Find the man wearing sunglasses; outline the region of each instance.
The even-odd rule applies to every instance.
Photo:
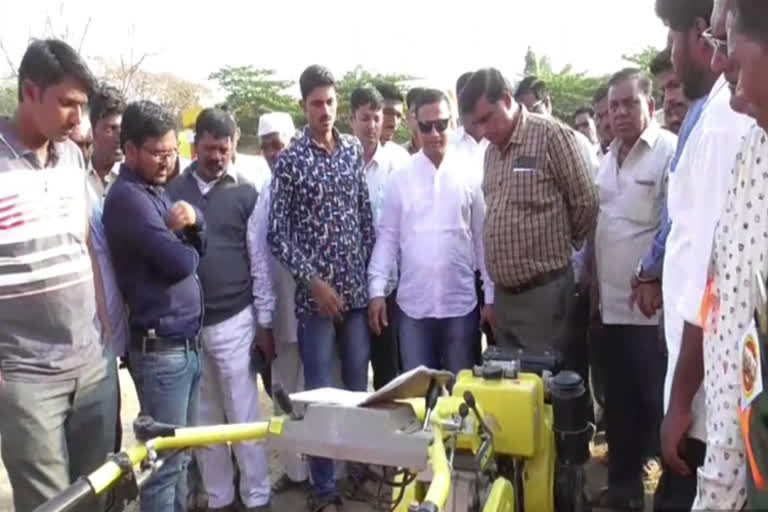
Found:
[[[485,270],[482,231],[485,218],[485,205],[478,173],[467,172],[473,161],[449,145],[453,124],[449,99],[443,91],[429,89],[422,92],[414,103],[414,112],[423,147],[405,166],[391,174],[385,190],[378,235],[369,267],[369,321],[374,332],[380,332],[387,324],[385,295],[398,252],[401,258],[401,272],[397,295],[397,303],[402,313],[398,321],[404,370],[409,370],[421,365],[455,372],[472,367],[474,342],[479,326],[475,280],[476,263],[480,266],[488,304],[483,308],[482,319],[492,323],[493,286]]]
[[[670,507],[690,507],[696,495],[695,509],[731,509],[744,485],[736,471],[741,451],[731,440],[738,438],[735,413],[737,409],[738,391],[727,391],[722,381],[728,375],[718,375],[718,389],[705,407],[704,375],[719,373],[720,361],[732,347],[718,341],[710,347],[717,353],[706,368],[700,307],[705,291],[715,228],[725,206],[736,156],[752,121],[730,108],[731,96],[727,76],[737,79],[738,74],[728,65],[724,44],[719,44],[712,34],[724,34],[728,0],[718,0],[714,2],[657,0],[657,12],[670,29],[672,63],[682,82],[685,94],[695,101],[682,128],[677,153],[670,170],[667,201],[671,227],[665,245],[662,279],[665,336],[669,354],[668,368],[665,385],[665,403],[667,410],[662,429],[662,451],[664,459],[664,473],[657,494],[657,502]]]

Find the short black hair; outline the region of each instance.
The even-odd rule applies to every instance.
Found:
[[[38,86],[43,91],[49,87],[59,84],[67,78],[71,78],[78,82],[90,97],[95,88],[95,78],[85,62],[71,46],[60,40],[52,39],[36,40],[30,43],[23,57],[18,70],[18,94],[19,102],[23,102],[23,83],[28,80]]]
[[[147,139],[163,137],[176,128],[176,124],[171,114],[158,104],[150,101],[143,100],[130,103],[124,112],[121,125],[121,145],[124,149],[127,142],[131,142],[139,148]]]
[[[713,8],[713,0],[656,0],[655,9],[657,16],[672,30],[678,32],[683,32],[688,30],[693,27],[697,19],[700,18],[709,26]]]
[[[519,83],[514,95],[516,100],[519,100],[524,94],[533,94],[537,100],[543,100],[549,94],[547,86],[545,82],[541,80],[536,76],[531,75],[526,77]]]
[[[593,105],[597,104],[608,96],[609,88],[608,82],[597,88],[594,93],[592,99]]]
[[[414,87],[409,90],[406,95],[406,105],[409,111],[412,109],[418,97],[421,93],[425,91],[425,88],[421,87]]]
[[[426,88],[419,94],[414,103],[415,115],[418,116],[419,109],[427,105],[445,102],[450,109],[451,104],[448,95],[443,91],[438,89]]]
[[[195,127],[195,144],[201,139],[206,132],[211,135],[216,139],[220,139],[227,138],[231,139],[235,136],[236,128],[231,113],[219,108],[206,108],[200,112],[196,120]]]
[[[375,88],[382,97],[384,101],[387,101],[399,103],[403,103],[404,101],[403,93],[397,85],[389,82],[380,82],[375,85]]]
[[[467,114],[471,113],[479,100],[483,97],[487,99],[489,103],[496,103],[503,97],[504,93],[514,94],[513,90],[509,82],[497,68],[485,68],[474,72],[460,93],[459,100],[460,113]]]
[[[360,108],[369,104],[372,110],[379,110],[383,109],[384,99],[382,94],[374,87],[365,86],[356,88],[352,93],[350,99],[351,112],[353,115]]]
[[[122,115],[126,108],[126,103],[120,91],[115,87],[105,84],[101,84],[92,95],[89,102],[89,119],[94,130],[97,123],[102,119],[112,116]]]
[[[456,94],[457,98],[460,96],[461,92],[471,78],[474,72],[470,71],[466,72],[459,76],[456,83]]]
[[[577,116],[584,114],[587,114],[589,117],[594,119],[595,115],[595,111],[594,111],[593,107],[585,105],[575,110],[573,116],[572,116],[574,123]]]
[[[764,45],[768,45],[768,3],[764,0],[735,0],[733,11],[735,18],[735,26],[737,31],[742,34],[758,41]]]
[[[637,68],[625,68],[615,73],[610,79],[608,83],[609,88],[614,86],[626,80],[637,80],[640,88],[643,93],[652,98],[653,86],[653,82],[649,75],[641,69]]]
[[[336,85],[335,78],[329,69],[320,65],[311,65],[304,70],[301,75],[299,81],[302,99],[306,99],[316,88],[325,87],[335,87]]]
[[[675,70],[674,69],[671,59],[671,50],[668,48],[658,52],[651,62],[649,69],[651,74],[657,78],[660,74]]]

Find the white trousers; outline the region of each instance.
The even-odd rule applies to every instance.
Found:
[[[303,366],[299,355],[298,342],[276,342],[275,347],[277,356],[272,365],[272,383],[273,389],[276,384],[280,384],[288,395],[304,390]],[[299,453],[288,451],[279,451],[279,459],[285,473],[292,482],[302,482],[308,480],[308,470],[306,462]],[[284,414],[275,400],[273,412],[277,415]]]
[[[202,375],[200,384],[199,425],[253,422],[261,420],[258,391],[257,376],[250,370],[250,348],[256,333],[256,320],[252,306],[248,307],[235,316],[220,323],[203,328],[201,333],[202,349]],[[247,508],[268,504],[270,497],[270,485],[266,452],[264,442],[243,442],[232,446],[240,473],[240,496]],[[215,508],[228,506],[235,501],[234,470],[230,449],[227,445],[216,445],[199,449],[198,459],[204,487],[209,497],[209,507]]]

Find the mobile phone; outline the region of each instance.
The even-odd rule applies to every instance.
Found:
[[[757,289],[757,294],[755,306],[755,314],[757,326],[759,333],[764,336],[768,336],[768,293],[766,283],[766,278],[761,270],[756,270],[755,274]]]

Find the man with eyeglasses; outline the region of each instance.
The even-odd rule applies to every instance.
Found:
[[[460,108],[466,122],[472,123],[478,137],[486,137],[491,143],[486,153],[483,189],[487,210],[484,232],[484,246],[489,277],[495,284],[496,341],[503,346],[519,347],[536,352],[564,352],[574,297],[574,276],[571,260],[573,248],[581,245],[594,227],[598,208],[598,198],[591,172],[572,129],[548,117],[530,115],[525,107],[515,101],[513,88],[498,70],[491,68],[475,72],[461,92]]]
[[[119,175],[104,203],[103,223],[119,286],[129,310],[130,337],[128,351],[129,369],[135,385],[142,413],[164,423],[182,426],[190,425],[195,417],[200,375],[199,335],[202,324],[202,292],[197,276],[197,268],[205,249],[205,225],[201,211],[183,200],[172,204],[164,187],[177,159],[176,121],[159,105],[146,101],[129,104],[124,113],[121,125],[121,143],[125,159]],[[189,456],[183,453],[167,461],[141,492],[141,512],[182,511],[186,509],[186,468]]]
[[[474,360],[474,341],[480,325],[480,315],[484,321],[492,322],[493,286],[485,270],[482,231],[485,218],[485,207],[479,174],[466,171],[473,160],[449,144],[453,125],[449,98],[443,91],[429,89],[422,92],[413,105],[423,147],[407,165],[391,174],[386,188],[377,239],[369,268],[369,319],[374,332],[380,332],[387,324],[386,290],[397,255],[401,256],[401,272],[397,295],[397,303],[402,313],[398,321],[404,370],[409,370],[421,365],[455,372],[472,367]],[[475,281],[475,262],[479,262],[487,300],[482,312],[478,315]]]
[[[666,241],[662,282],[666,339],[670,357],[666,383],[667,411],[662,430],[662,449],[665,466],[659,493],[667,506],[683,506],[696,509],[738,509],[743,499],[743,448],[738,438],[737,416],[739,394],[725,384],[738,382],[732,369],[721,366],[731,350],[735,354],[738,348],[722,339],[705,346],[699,308],[704,298],[716,227],[726,204],[733,166],[752,121],[731,108],[731,95],[727,76],[737,79],[738,73],[728,62],[724,36],[729,0],[718,0],[714,2],[657,0],[657,12],[669,27],[673,63],[681,78],[687,96],[697,99],[682,130],[690,130],[670,175],[668,205],[671,228]],[[716,381],[716,389],[706,385]]]

